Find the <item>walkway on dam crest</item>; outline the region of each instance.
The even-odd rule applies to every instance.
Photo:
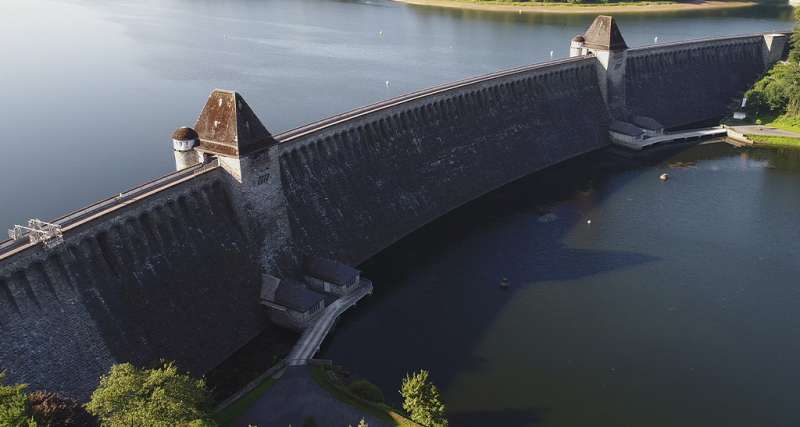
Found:
[[[297,366],[306,365],[311,358],[317,353],[323,341],[334,325],[339,316],[367,295],[372,293],[373,287],[372,283],[367,280],[366,284],[362,285],[347,295],[341,297],[328,306],[314,324],[306,329],[287,357],[286,360],[288,366]]]

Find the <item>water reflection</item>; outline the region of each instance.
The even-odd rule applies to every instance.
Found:
[[[391,399],[405,371],[429,368],[444,391],[457,425],[585,425],[601,421],[606,425],[754,425],[753,407],[779,425],[800,420],[797,415],[761,392],[768,387],[788,391],[800,371],[788,361],[800,356],[800,345],[785,348],[787,342],[796,342],[800,331],[783,320],[794,314],[793,301],[800,298],[793,281],[800,268],[793,257],[800,255],[800,228],[785,214],[800,208],[796,188],[800,164],[787,162],[785,171],[769,167],[782,156],[774,151],[735,148],[718,143],[665,153],[642,162],[596,153],[527,178],[464,207],[398,243],[364,265],[365,273],[376,281],[376,292],[363,307],[347,315],[323,350],[323,357],[333,358],[377,382]],[[507,275],[512,285],[508,292],[498,289],[498,280]],[[666,169],[673,178],[664,183],[657,178]],[[780,361],[766,354],[782,347]],[[762,372],[766,365],[775,367],[774,373]],[[748,383],[748,387],[732,387],[731,383]],[[704,402],[696,411],[691,402]]]

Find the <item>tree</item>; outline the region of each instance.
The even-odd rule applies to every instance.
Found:
[[[789,61],[795,63],[800,62],[800,8],[796,8],[794,17],[796,25],[795,25],[791,39],[792,47],[789,53]]]
[[[98,417],[104,426],[151,426],[155,427],[180,426],[215,426],[208,413],[209,395],[204,380],[192,378],[189,374],[180,373],[173,362],[165,362],[162,367],[154,369],[139,369],[128,363],[112,366],[108,374],[101,377],[99,386],[93,393],[90,401],[86,406],[87,410]]]
[[[29,409],[27,397],[25,391],[27,385],[23,384],[8,385],[4,385],[5,379],[5,372],[0,372],[0,425],[12,427],[34,427],[38,424],[29,416]]]
[[[409,413],[412,420],[427,426],[436,427],[445,427],[449,424],[446,419],[445,406],[441,399],[439,392],[435,385],[429,381],[429,372],[424,369],[416,373],[407,374],[402,383],[400,392],[403,398],[403,408]]]
[[[97,425],[96,419],[82,406],[76,401],[53,392],[41,391],[36,391],[31,393],[27,396],[31,415],[40,425],[47,426],[69,427],[74,426],[89,427]]]

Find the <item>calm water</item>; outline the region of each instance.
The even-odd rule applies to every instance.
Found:
[[[800,351],[794,307],[800,296],[794,285],[798,276],[798,156],[716,146],[698,147],[655,165],[622,167],[599,154],[535,176],[465,208],[394,246],[365,267],[377,284],[377,293],[343,321],[323,353],[375,380],[392,396],[406,370],[428,367],[444,391],[457,425],[525,425],[541,419],[553,425],[784,425],[800,423],[796,410]],[[0,171],[0,227],[35,217],[50,218],[172,170],[170,135],[175,126],[192,124],[212,87],[240,90],[273,133],[372,102],[456,79],[566,55],[570,38],[587,27],[592,16],[526,15],[419,8],[386,1],[240,0],[61,1],[4,0],[0,17],[0,91],[4,96],[0,124],[3,167]],[[791,8],[777,7],[687,14],[623,15],[617,18],[630,45],[730,34],[789,29]],[[697,162],[671,171],[674,178],[664,185],[656,177],[672,161]],[[503,293],[495,287],[501,275],[510,277],[514,289]]]
[[[535,175],[460,209],[412,235],[363,266],[376,285],[376,293],[341,322],[321,353],[373,380],[395,399],[404,373],[429,368],[449,405],[454,426],[502,426],[782,426],[799,425],[797,385],[800,380],[800,323],[796,312],[800,302],[800,225],[796,219],[800,208],[800,151],[747,150],[718,144],[695,147],[645,164],[622,164],[600,152]],[[506,292],[497,286],[504,275],[513,286]],[[665,170],[672,176],[665,184],[657,178]]]
[[[569,39],[589,26],[592,16],[538,15],[469,12],[413,7],[384,0],[358,1],[288,0],[117,0],[91,1],[3,0],[0,15],[0,89],[5,101],[0,109],[2,168],[0,174],[0,228],[33,217],[50,218],[173,170],[170,135],[177,126],[193,124],[212,87],[238,89],[274,133],[375,101],[444,82],[548,59],[567,55]],[[625,36],[631,45],[651,43],[656,35],[662,42],[707,36],[789,29],[791,8],[786,6],[690,14],[628,15],[618,17]]]

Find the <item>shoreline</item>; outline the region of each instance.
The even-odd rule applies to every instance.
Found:
[[[480,2],[473,0],[393,0],[397,2],[416,6],[439,7],[468,10],[499,12],[566,14],[630,13],[638,13],[675,12],[704,10],[735,9],[755,6],[758,3],[751,1],[728,1],[712,0],[699,3],[649,2],[640,4],[626,3],[618,4],[586,5],[533,2],[529,4],[521,3],[504,4],[499,2]]]

